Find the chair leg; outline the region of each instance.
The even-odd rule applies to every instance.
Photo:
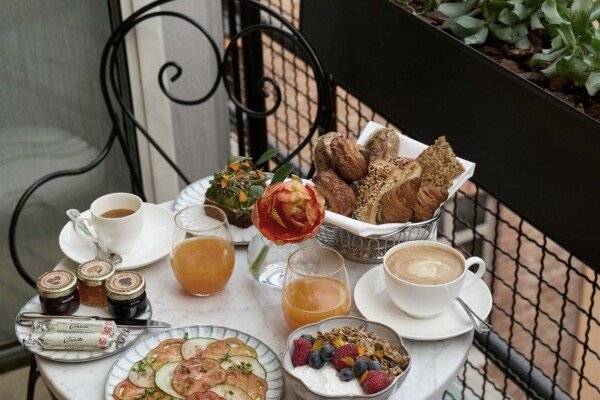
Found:
[[[40,374],[37,368],[37,364],[35,359],[32,355],[31,359],[30,368],[28,377],[27,388],[27,400],[34,400],[35,386],[36,382]]]

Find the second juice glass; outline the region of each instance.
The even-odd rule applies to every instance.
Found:
[[[235,261],[235,252],[226,215],[221,209],[209,205],[188,206],[176,214],[171,253],[170,259],[173,272],[180,285],[189,293],[198,296],[208,296],[223,290],[233,273]]]
[[[282,307],[285,320],[290,329],[295,329],[301,326],[335,316],[346,315],[350,312],[351,300],[347,273],[343,257],[336,251],[330,248],[318,246],[307,246],[299,249],[290,255],[286,272],[282,296]]]

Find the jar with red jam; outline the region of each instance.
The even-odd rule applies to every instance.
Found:
[[[62,270],[56,270],[45,273],[38,278],[36,285],[39,295],[42,311],[44,314],[57,315],[69,315],[74,313],[78,308],[80,304],[79,294],[77,288],[77,280],[76,275],[71,272]]]
[[[80,300],[83,304],[94,307],[107,306],[107,293],[105,285],[105,281],[115,273],[115,268],[113,264],[107,261],[101,260],[91,260],[80,265],[77,269],[76,273],[79,283],[78,287],[79,291]]]
[[[108,307],[111,313],[117,318],[134,318],[145,312],[147,304],[146,301],[145,282],[143,276],[137,272],[129,271],[125,271],[116,273],[107,280],[105,286],[106,286],[108,301]]]

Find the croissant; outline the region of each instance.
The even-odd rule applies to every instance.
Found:
[[[434,213],[438,208],[448,197],[448,191],[444,188],[431,185],[422,185],[417,193],[417,197],[411,221],[416,222],[424,221],[432,218]]]
[[[358,181],[364,177],[367,173],[368,163],[364,156],[361,152],[360,148],[355,141],[341,137],[334,137],[330,145],[335,169],[341,178],[348,182]]]
[[[319,137],[315,145],[313,152],[313,158],[316,170],[318,171],[322,171],[334,168],[334,163],[332,154],[331,149],[331,141],[336,137],[342,136],[336,132],[331,132]]]
[[[393,188],[384,194],[380,200],[377,219],[379,223],[399,223],[408,222],[412,216],[421,182],[421,178],[417,177],[405,182]]]
[[[356,204],[356,197],[352,188],[341,179],[331,168],[330,170],[320,171],[313,177],[313,182],[318,192],[325,198],[326,204],[325,204],[328,210],[345,216],[349,215],[354,211]]]

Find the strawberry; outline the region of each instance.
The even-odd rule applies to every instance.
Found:
[[[351,368],[354,366],[355,360],[358,355],[358,350],[356,345],[352,343],[348,343],[337,348],[333,357],[332,362],[338,371],[344,368]]]
[[[309,357],[312,345],[311,341],[306,338],[302,338],[302,337],[294,341],[294,347],[292,355],[292,363],[295,367],[309,364]]]
[[[389,376],[386,372],[379,370],[371,370],[364,373],[360,380],[363,390],[368,394],[373,394],[379,392],[387,387],[391,384],[391,380]]]

